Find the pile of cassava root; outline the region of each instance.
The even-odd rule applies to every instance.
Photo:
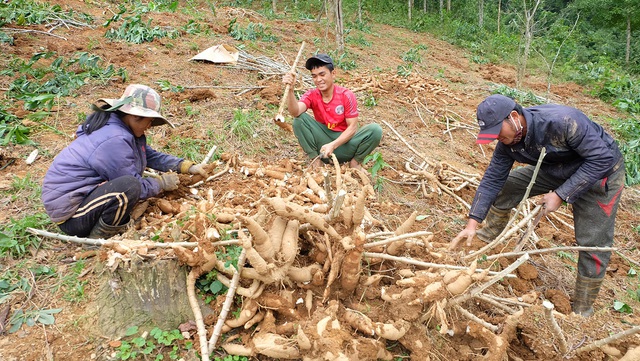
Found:
[[[426,360],[435,352],[433,338],[464,334],[481,341],[490,350],[485,356],[502,359],[522,312],[505,305],[491,312],[493,324],[484,319],[483,303],[466,302],[481,296],[493,310],[499,302],[482,291],[510,274],[524,259],[520,259],[500,272],[479,269],[476,261],[461,265],[446,249],[449,240],[436,241],[428,230],[414,231],[417,212],[405,211],[404,222],[391,229],[372,215],[369,206],[378,204],[368,173],[340,166],[335,159],[333,165],[311,171],[289,159],[276,166],[265,166],[224,154],[216,164],[206,165],[212,176],[207,179],[184,179],[183,184],[194,183],[160,199],[152,199],[133,230],[139,239],[162,239],[172,247],[180,262],[192,267],[187,280],[189,296],[197,327],[202,359],[209,360],[212,352],[221,346],[228,354],[283,359],[326,360],[391,360],[394,356],[389,349],[410,354],[412,358]],[[229,288],[227,297],[214,304],[216,317],[204,317],[196,300],[195,281],[213,270],[218,280]],[[132,243],[111,242],[112,252],[129,253],[139,250]],[[237,271],[224,247],[241,247]],[[236,319],[229,310],[241,310]]]

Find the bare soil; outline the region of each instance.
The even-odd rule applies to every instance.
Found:
[[[448,252],[447,243],[465,226],[466,208],[452,196],[420,187],[420,177],[412,177],[404,163],[419,165],[423,154],[430,162],[471,174],[482,174],[491,159],[492,145],[482,147],[475,145],[475,107],[497,84],[515,86],[515,67],[502,64],[475,64],[464,51],[425,34],[371,23],[372,33],[362,33],[372,46],[348,45],[359,66],[351,71],[338,70],[338,82],[356,91],[362,124],[373,122],[383,125],[384,137],[378,150],[389,166],[381,171],[386,183],[367,202],[367,209],[378,223],[367,228],[367,233],[398,228],[414,211],[423,216],[410,230],[434,232],[427,249],[409,248],[400,255],[428,262],[468,265],[460,260],[464,252],[481,248],[484,244],[476,239],[470,249]],[[154,148],[170,153],[179,151],[179,138],[216,142],[222,152],[267,169],[289,167],[294,178],[309,173],[305,157],[293,137],[272,124],[283,90],[279,75],[269,77],[247,70],[187,60],[201,51],[216,44],[243,45],[246,52],[279,61],[294,59],[301,40],[308,41],[307,56],[314,50],[331,51],[333,35],[322,23],[310,21],[270,20],[251,10],[218,8],[215,15],[204,5],[195,5],[206,17],[211,36],[183,34],[178,40],[164,39],[137,45],[104,39],[105,28],[57,28],[52,32],[67,39],[29,32],[16,35],[15,45],[0,44],[3,64],[14,56],[25,60],[44,49],[69,58],[80,50],[98,54],[108,64],[127,69],[130,83],[148,84],[159,90],[156,82],[163,79],[186,88],[183,92],[163,91],[163,112],[177,127],[153,129],[148,134]],[[638,292],[638,278],[627,273],[640,256],[637,247],[640,192],[637,187],[625,189],[616,225],[616,247],[592,317],[585,319],[570,313],[576,260],[556,253],[537,254],[516,270],[517,278],[505,278],[490,288],[493,295],[529,304],[517,321],[505,355],[510,360],[563,360],[541,305],[544,298],[554,302],[558,321],[571,351],[639,324],[640,303],[629,295]],[[381,340],[393,356],[421,360],[497,360],[492,339],[454,309],[447,312],[451,334],[440,334],[442,323],[423,317],[433,311],[425,305],[409,305],[408,299],[389,303],[380,300],[381,288],[391,293],[402,290],[395,286],[398,269],[420,270],[401,263],[379,261],[371,263],[368,273],[391,276],[366,288],[361,282],[351,295],[334,288],[329,302],[321,303],[324,286],[314,288],[314,312],[296,321],[303,325],[314,324],[330,313],[333,303],[365,313],[376,322],[406,320],[414,325],[399,342]],[[14,294],[8,303],[0,304],[0,321],[8,325],[6,317],[19,308],[62,308],[53,326],[26,327],[0,338],[0,360],[110,360],[114,354],[117,337],[101,335],[96,324],[95,300],[99,286],[97,274],[87,271],[80,279],[88,281],[83,302],[64,301],[59,279],[33,283],[34,291],[27,295]],[[29,176],[40,182],[55,155],[71,141],[81,112],[89,113],[89,104],[101,97],[118,97],[127,85],[115,79],[105,85],[92,83],[79,89],[77,96],[64,98],[56,112],[44,121],[62,134],[40,127],[32,135],[41,156],[31,165],[24,163],[33,146],[7,146],[0,151],[0,189],[10,189],[13,180]],[[269,177],[246,176],[236,164],[236,172],[226,174],[200,187],[200,196],[211,192],[219,213],[224,207],[255,216],[258,201],[289,188]],[[551,101],[577,107],[602,124],[617,112],[611,107],[587,95],[579,85],[554,82],[549,97]],[[574,245],[571,212],[565,205],[555,218],[543,219],[534,232],[540,239],[536,248]],[[82,250],[76,245],[47,238],[27,262],[52,266],[62,276],[73,267],[73,256]],[[242,24],[261,22],[280,42],[239,42],[227,35],[227,24],[235,17]],[[264,119],[255,130],[256,138],[241,140],[227,128],[237,111],[260,111]],[[114,3],[72,0],[51,2],[92,15],[100,25],[118,9]],[[42,211],[41,207],[19,197],[2,198],[1,224],[28,214]],[[495,334],[500,335],[508,318],[505,311],[478,301],[464,302],[465,309],[500,328]],[[330,350],[347,352],[357,332],[343,324],[341,333],[335,332],[320,341],[324,352]],[[401,53],[423,44],[422,60],[408,77],[397,76],[397,66],[403,64]],[[152,14],[153,24],[178,28],[193,17],[180,11],[173,13]],[[580,354],[569,352],[566,360],[615,360],[620,358],[598,349]],[[159,215],[158,200],[153,199],[136,231],[142,234]],[[197,204],[187,187],[167,196],[179,210],[181,204]],[[636,334],[610,344],[622,355],[640,343]],[[523,86],[544,96],[547,82],[532,73]],[[5,258],[1,269],[24,272],[23,260]],[[295,284],[268,286],[271,293],[291,290],[298,298],[303,289]],[[613,310],[613,301],[624,301],[635,311],[629,315]],[[88,270],[105,261],[106,249],[86,261]],[[475,189],[466,186],[455,192],[464,201],[471,202]],[[351,359],[377,359],[375,348],[352,355]],[[218,86],[264,86],[237,96],[238,90]],[[516,258],[500,258],[494,269],[498,270],[511,264]],[[300,267],[313,263],[310,254],[299,255]],[[238,339],[250,342],[251,332],[237,331]],[[14,78],[2,76],[0,82],[5,90]],[[375,97],[376,106],[364,106],[365,99]],[[209,167],[212,174],[222,169],[222,162]],[[512,250],[513,240],[496,252]],[[24,113],[21,103],[16,102],[14,111]],[[213,313],[219,312],[220,300],[213,303]],[[301,242],[302,254],[313,248]],[[329,166],[325,169],[335,177],[337,170]],[[28,29],[49,30],[35,25]],[[171,222],[172,213],[162,223]],[[284,323],[284,315],[275,324]],[[196,331],[190,335],[197,342]],[[183,183],[196,181],[184,178]]]

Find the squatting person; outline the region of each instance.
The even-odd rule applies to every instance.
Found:
[[[108,238],[124,231],[130,220],[130,213],[138,201],[178,188],[179,180],[176,173],[165,173],[157,177],[143,177],[143,171],[148,167],[164,172],[174,171],[180,173],[199,174],[206,177],[206,173],[201,165],[152,149],[146,142],[145,131],[151,127],[166,124],[174,126],[160,114],[161,98],[156,91],[146,85],[132,84],[127,87],[119,99],[100,99],[92,106],[94,111],[76,131],[76,138],[56,156],[45,176],[42,188],[42,198],[46,212],[62,231],[70,235],[93,238]]]
[[[382,135],[382,128],[377,124],[368,124],[358,129],[358,109],[355,95],[347,88],[334,84],[336,74],[332,60],[327,54],[317,54],[306,61],[305,66],[310,72],[316,88],[307,91],[298,101],[294,94],[295,72],[286,73],[283,78],[283,83],[290,84],[287,103],[289,113],[294,117],[293,126],[294,133],[299,143],[309,158],[314,160],[311,167],[316,167],[328,162],[331,154],[335,154],[340,163],[348,162],[352,168],[360,168],[365,157],[369,154],[379,145]],[[313,117],[306,113],[307,109],[312,109]]]
[[[615,218],[624,185],[625,169],[622,155],[614,139],[598,125],[577,109],[566,106],[547,104],[524,109],[512,99],[501,95],[491,95],[477,106],[477,118],[480,128],[477,143],[485,144],[498,140],[493,156],[476,192],[469,214],[467,225],[451,242],[450,249],[454,248],[465,238],[469,247],[474,235],[486,242],[493,240],[502,232],[508,222],[511,208],[515,207],[522,199],[529,183],[542,148],[547,151],[529,196],[544,195],[541,201],[545,214],[556,211],[564,201],[572,205],[576,241],[578,245],[592,247],[610,247],[613,243]],[[593,313],[593,303],[598,295],[612,252],[592,252],[580,251],[572,308],[575,313],[588,317]],[[515,160],[528,166],[511,170]],[[476,232],[477,227],[484,220],[485,226]]]

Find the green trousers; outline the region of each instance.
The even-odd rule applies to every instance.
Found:
[[[320,123],[307,113],[303,113],[293,121],[293,131],[299,143],[307,155],[312,159],[318,156],[322,146],[333,141],[339,137],[341,133],[330,130],[325,125]],[[358,129],[355,135],[346,143],[335,149],[334,153],[340,163],[348,162],[353,159],[360,163],[379,145],[382,135],[382,128],[377,124],[368,124]],[[328,158],[322,160],[326,163],[329,162]]]

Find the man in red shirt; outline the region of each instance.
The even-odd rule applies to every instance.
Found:
[[[287,103],[289,113],[294,117],[293,130],[302,148],[313,161],[312,167],[320,166],[323,162],[328,163],[331,154],[335,154],[340,163],[348,162],[352,168],[362,169],[361,165],[365,157],[373,151],[379,144],[382,136],[382,128],[377,124],[368,124],[358,130],[358,110],[355,95],[349,90],[334,83],[336,75],[332,59],[327,54],[317,54],[307,60],[305,66],[310,72],[316,88],[308,91],[298,100],[294,96],[295,72],[287,73],[283,78],[283,83],[290,84]],[[312,109],[314,118],[306,113],[307,109]]]

